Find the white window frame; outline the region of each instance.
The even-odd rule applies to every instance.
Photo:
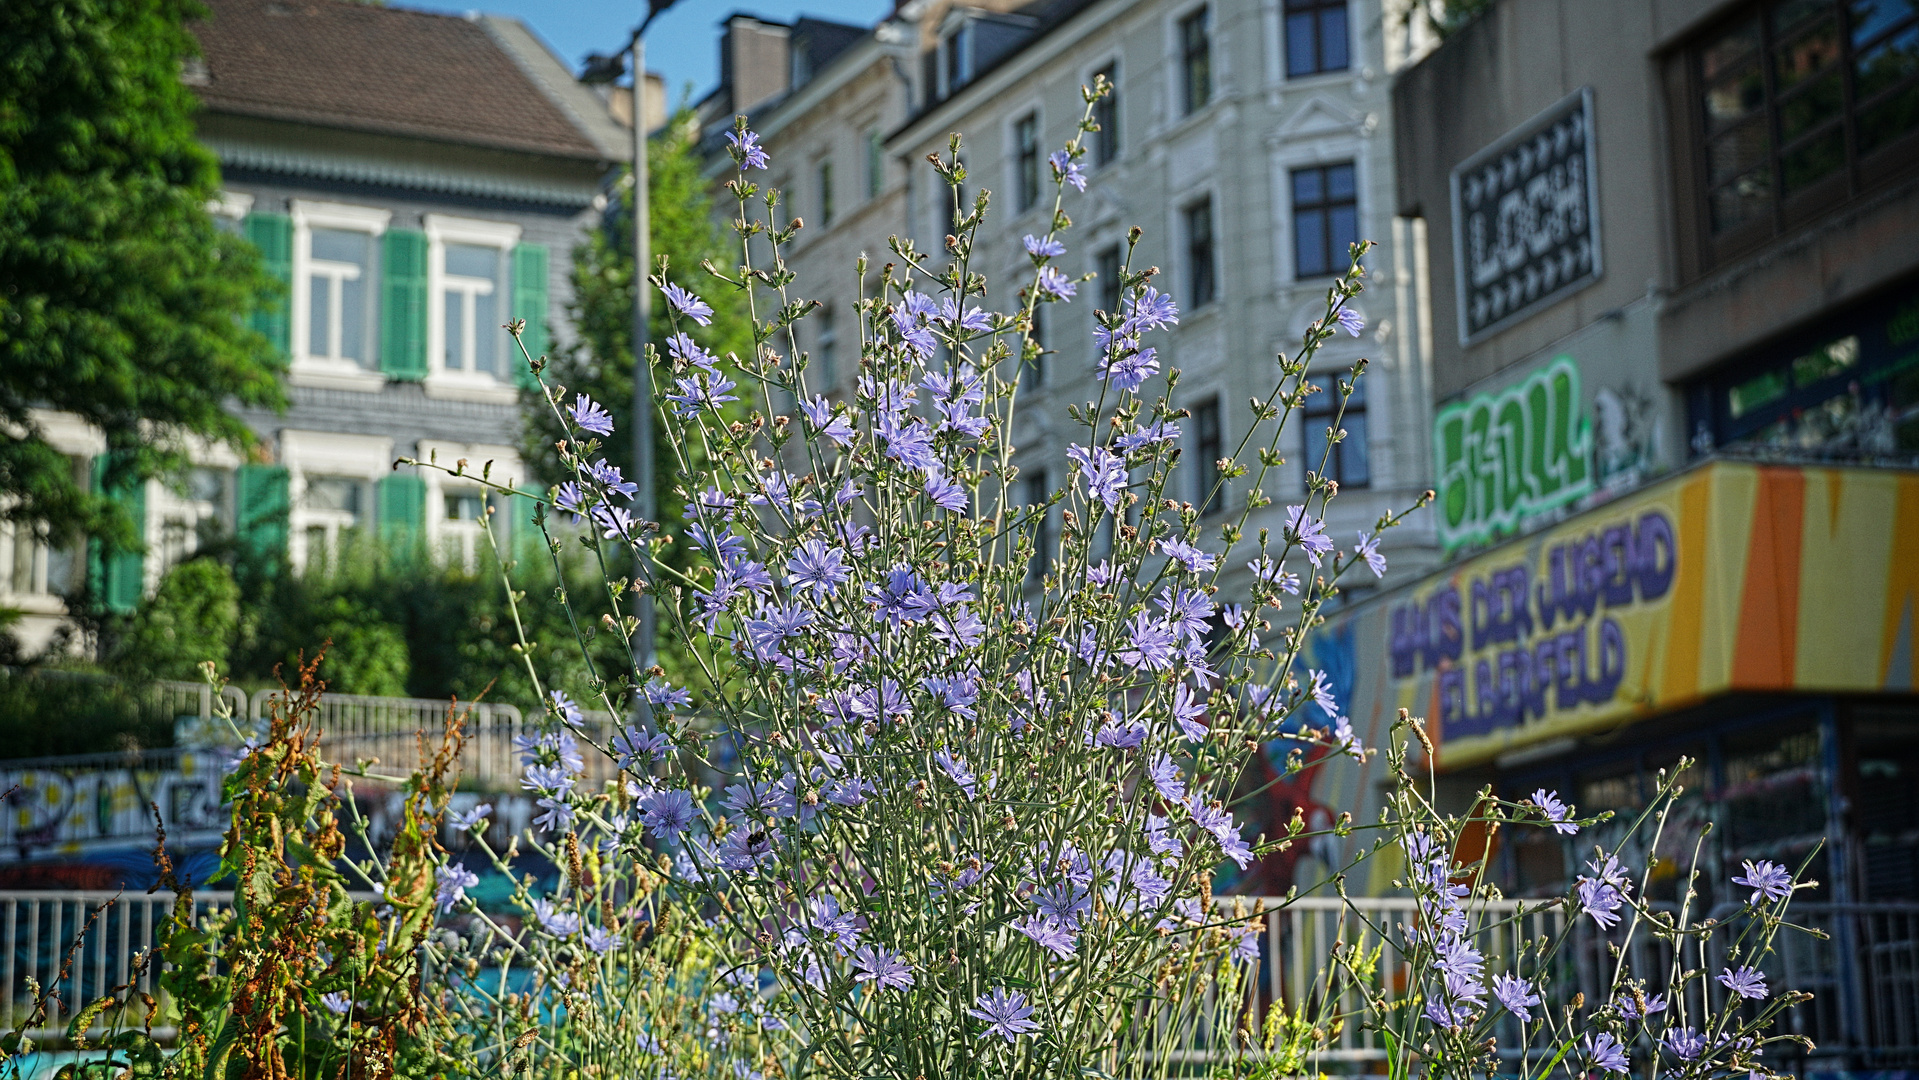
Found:
[[[369,272],[375,264],[377,248],[372,242],[385,234],[393,214],[388,210],[345,204],[294,199],[290,211],[293,231],[290,312],[290,380],[298,385],[377,392],[385,383],[385,375],[372,367],[376,358],[368,355],[366,364],[333,356],[314,356],[308,352],[312,315],[309,277],[319,268],[327,268],[337,287],[339,279],[331,270],[345,271],[346,266],[312,258],[311,250],[312,229],[325,228],[362,232],[369,235]],[[367,319],[370,327],[378,328],[377,294],[370,281],[367,296]],[[338,326],[330,336],[337,350]],[[339,306],[333,307],[336,323]]]
[[[451,467],[463,459],[467,462],[466,472],[473,480],[452,476],[435,469],[420,469],[426,488],[426,533],[430,552],[448,562],[457,562],[469,570],[477,568],[479,555],[486,543],[480,521],[446,518],[445,503],[447,495],[480,495],[491,505],[500,505],[500,501],[477,482],[484,472],[492,482],[515,487],[527,473],[515,448],[491,444],[468,444],[437,440],[419,440],[418,457]],[[493,463],[488,473],[487,462]]]
[[[337,557],[340,530],[354,524],[364,527],[372,523],[378,497],[377,482],[389,473],[394,456],[394,441],[389,437],[353,435],[330,432],[283,430],[280,435],[280,460],[289,472],[289,562],[296,572],[304,570],[311,554],[307,546],[308,529],[322,529],[329,557]],[[305,507],[304,502],[310,478],[348,478],[362,483],[362,510],[357,524],[343,512]]]
[[[1292,175],[1295,170],[1335,165],[1350,162],[1355,168],[1355,203],[1360,237],[1371,235],[1365,223],[1373,202],[1369,197],[1371,174],[1370,144],[1361,135],[1342,133],[1313,136],[1303,141],[1277,145],[1268,157],[1274,212],[1274,251],[1275,285],[1283,294],[1302,290],[1323,296],[1326,278],[1317,276],[1302,285],[1298,275],[1294,237],[1294,209],[1292,195]]]
[[[444,367],[445,339],[445,293],[450,287],[478,279],[465,279],[445,273],[446,245],[453,243],[495,248],[500,252],[499,311],[510,311],[510,254],[522,235],[522,227],[516,224],[435,214],[424,215],[424,227],[428,241],[428,325],[427,329],[428,373],[422,386],[429,397],[506,404],[518,401],[518,390],[511,379],[471,370],[471,339],[468,350],[468,367],[459,371]],[[510,366],[509,358],[502,360],[502,367]]]

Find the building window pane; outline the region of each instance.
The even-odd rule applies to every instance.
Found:
[[[1209,18],[1208,9],[1202,8],[1178,22],[1179,30],[1182,70],[1182,111],[1189,114],[1202,108],[1210,102],[1212,89]]]
[[[1216,295],[1216,274],[1214,250],[1212,205],[1209,197],[1188,208],[1184,214],[1188,253],[1189,307],[1197,308],[1212,302]]]
[[[502,255],[499,249],[478,245],[450,243],[443,248],[445,325],[444,365],[447,370],[492,374],[499,372],[501,345],[504,335],[498,315]]]
[[[1047,308],[1044,304],[1035,306],[1032,316],[1031,340],[1037,351],[1034,356],[1024,362],[1021,373],[1023,388],[1035,389],[1045,385],[1047,373],[1046,332]]]
[[[351,230],[316,228],[309,232],[308,290],[309,312],[307,351],[310,357],[358,362],[366,357],[368,279],[371,265],[371,235]]]
[[[1117,314],[1121,303],[1122,289],[1122,255],[1120,246],[1116,244],[1098,252],[1096,270],[1100,293],[1100,309],[1110,314]]]
[[[816,358],[818,366],[813,383],[813,390],[830,391],[837,385],[837,336],[833,306],[829,303],[821,308],[817,315],[817,339]]]
[[[1199,404],[1193,411],[1195,447],[1198,467],[1195,471],[1196,485],[1193,501],[1203,514],[1211,514],[1225,505],[1225,493],[1219,461],[1224,455],[1224,443],[1220,401],[1216,397]]]
[[[1370,483],[1365,386],[1365,379],[1358,380],[1338,424],[1348,433],[1344,439],[1332,445],[1329,456],[1327,436],[1340,406],[1335,384],[1342,376],[1337,373],[1328,373],[1313,380],[1322,388],[1307,397],[1302,416],[1304,431],[1304,470],[1320,471],[1324,460],[1324,476],[1339,483],[1343,487],[1364,487]]]
[[[822,227],[830,225],[833,219],[835,210],[834,197],[834,182],[832,161],[824,160],[819,163],[818,170],[819,200],[820,223]]]
[[[1050,496],[1049,477],[1044,469],[1028,473],[1025,480],[1025,500],[1039,515],[1034,532],[1035,550],[1028,564],[1027,585],[1037,587],[1051,566],[1053,543],[1050,510],[1044,509]]]
[[[1701,176],[1699,209],[1710,237],[1727,237],[1741,251],[1859,194],[1892,174],[1912,171],[1907,158],[1886,159],[1884,151],[1919,135],[1919,6],[1904,0],[1773,0],[1748,4],[1743,14],[1705,37],[1683,55],[1693,94]],[[1707,252],[1702,267],[1739,251]]]
[[[1120,151],[1120,137],[1118,107],[1117,64],[1110,64],[1097,73],[1095,78],[1104,77],[1113,88],[1095,104],[1093,117],[1099,128],[1093,139],[1094,162],[1096,166],[1105,166],[1118,158]]]
[[[1358,241],[1355,168],[1350,162],[1295,170],[1291,173],[1296,279],[1304,279],[1341,273],[1349,266],[1350,246]]]
[[[1038,123],[1037,114],[1029,114],[1017,121],[1015,129],[1017,183],[1017,209],[1022,212],[1029,209],[1038,201],[1040,188]]]
[[[1347,13],[1346,0],[1287,0],[1285,25],[1288,77],[1296,77],[1346,69],[1349,65]]]
[[[864,139],[865,155],[865,197],[870,199],[878,196],[884,184],[884,160],[883,137],[878,127],[867,131]]]

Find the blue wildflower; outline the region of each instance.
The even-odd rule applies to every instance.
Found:
[[[569,410],[570,415],[575,424],[583,430],[602,436],[610,436],[613,432],[613,422],[610,414],[587,394],[576,394]]]
[[[749,130],[742,133],[731,131],[725,132],[725,137],[731,145],[729,151],[738,163],[740,172],[746,171],[749,167],[763,170],[769,167],[770,159],[759,141],[760,137],[757,133]]]
[[[1035,1010],[1026,1004],[1026,994],[1000,987],[981,994],[976,1000],[974,1008],[968,1010],[968,1015],[987,1022],[988,1026],[984,1034],[1003,1036],[1008,1043],[1013,1043],[1020,1036],[1039,1030],[1039,1025],[1030,1018]]]
[[[1760,904],[1762,900],[1777,901],[1789,898],[1793,890],[1791,873],[1782,865],[1766,860],[1757,861],[1744,860],[1746,877],[1732,877],[1733,884],[1743,885],[1754,889],[1748,903],[1754,906]]]
[[[662,289],[662,293],[671,305],[683,315],[702,326],[710,325],[714,310],[690,291],[669,282]]]

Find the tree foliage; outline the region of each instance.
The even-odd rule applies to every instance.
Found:
[[[264,338],[240,318],[276,288],[248,242],[217,227],[206,206],[220,194],[217,163],[194,138],[194,97],[180,75],[196,47],[184,24],[202,11],[192,0],[38,0],[0,5],[0,430],[0,517],[128,539],[129,525],[32,421],[32,408],[72,412],[105,434],[111,465],[106,486],[163,473],[185,463],[181,438],[154,439],[153,429],[243,444],[248,430],[226,407],[230,399],[261,406],[281,403],[277,360]]]

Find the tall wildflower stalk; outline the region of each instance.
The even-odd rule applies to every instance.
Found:
[[[683,688],[636,669],[596,671],[594,705],[636,721],[603,747],[625,771],[619,812],[576,784],[561,745],[584,737],[578,703],[556,691],[546,701],[555,733],[529,751],[526,785],[543,799],[542,828],[562,846],[589,834],[629,863],[669,855],[674,888],[705,907],[742,984],[780,989],[783,1014],[763,1021],[797,1033],[796,1068],[838,1076],[1055,1076],[1087,1070],[1124,1071],[1169,1042],[1163,1019],[1204,997],[1181,966],[1257,961],[1259,922],[1214,912],[1211,871],[1305,839],[1303,824],[1280,837],[1245,837],[1227,801],[1249,753],[1276,736],[1365,757],[1319,673],[1297,680],[1292,669],[1321,605],[1356,563],[1384,571],[1375,546],[1391,515],[1339,552],[1322,521],[1338,487],[1310,462],[1306,498],[1250,537],[1316,349],[1339,329],[1360,329],[1347,302],[1364,288],[1361,243],[1296,355],[1279,357],[1274,387],[1219,475],[1242,494],[1226,523],[1202,532],[1198,509],[1170,498],[1180,438],[1176,370],[1161,372],[1152,336],[1179,322],[1178,306],[1127,253],[1118,311],[1098,313],[1099,396],[1071,409],[1070,483],[1041,502],[1023,502],[1018,477],[1036,464],[1009,439],[1037,306],[1074,302],[1080,282],[1061,273],[1068,196],[1102,84],[1087,91],[1082,133],[1051,157],[1055,197],[1051,229],[1023,241],[1032,266],[1009,314],[985,311],[986,280],[971,268],[988,194],[960,206],[959,140],[932,164],[955,192],[954,230],[940,259],[896,237],[886,266],[859,265],[860,372],[851,400],[830,401],[812,381],[794,327],[818,305],[800,295],[783,255],[803,223],[776,224],[779,196],[749,179],[768,160],[742,119],[731,134],[740,264],[706,269],[705,289],[738,290],[754,318],[752,355],[714,356],[698,340],[711,307],[662,265],[656,278],[674,320],[663,363],[674,382],[657,388],[688,519],[676,535],[631,515],[632,486],[598,455],[612,419],[595,401],[546,385],[546,400],[570,437],[558,449],[572,479],[553,488],[538,517],[551,553],[578,542],[602,560],[609,612],[596,626],[574,620],[580,649],[611,633],[631,652],[634,595],[648,591],[698,666],[698,683]],[[551,900],[535,931],[568,940],[606,927],[605,904],[574,884]],[[1234,565],[1252,567],[1249,595],[1218,595]],[[666,543],[690,545],[700,557],[675,567],[660,556]],[[539,643],[521,642],[530,677],[539,680]],[[751,416],[727,423],[721,409],[744,397]],[[1342,403],[1364,364],[1337,380]]]
[[[1230,510],[1214,528],[1175,492],[1184,409],[1154,341],[1181,317],[1129,235],[1116,312],[1097,312],[1098,394],[1069,408],[1063,488],[1029,501],[1021,476],[1053,463],[1010,440],[1039,305],[1075,303],[1084,280],[1063,273],[1070,195],[1103,81],[1086,90],[1080,134],[1050,157],[1054,202],[1048,230],[1021,241],[1032,269],[1010,288],[1011,311],[987,310],[987,280],[972,268],[988,193],[964,205],[960,138],[930,162],[953,193],[953,230],[936,253],[895,237],[884,267],[858,262],[859,371],[850,396],[815,380],[795,327],[815,310],[784,258],[804,223],[778,221],[780,196],[751,179],[769,158],[742,118],[730,133],[739,263],[687,279],[656,268],[672,331],[652,364],[683,522],[636,519],[633,484],[600,454],[615,425],[603,405],[544,380],[544,360],[526,357],[564,439],[555,447],[563,474],[533,515],[553,560],[578,544],[604,571],[596,621],[565,588],[555,592],[591,673],[588,703],[543,684],[548,644],[520,637],[517,650],[545,702],[548,732],[525,743],[523,785],[541,806],[529,845],[564,870],[550,894],[515,886],[523,921],[483,918],[466,963],[523,964],[527,980],[474,991],[472,1023],[492,1026],[491,1060],[514,1062],[541,1046],[553,1062],[600,1067],[629,1042],[623,1075],[766,1074],[919,1078],[1176,1074],[1197,1045],[1227,1074],[1271,1076],[1315,1064],[1335,1029],[1351,1024],[1382,1034],[1395,1075],[1624,1071],[1629,1040],[1652,1041],[1689,1076],[1750,1066],[1782,1004],[1743,1015],[1679,960],[1665,980],[1612,968],[1606,995],[1532,1017],[1577,916],[1633,905],[1631,928],[1697,954],[1716,926],[1638,904],[1612,851],[1557,904],[1562,936],[1491,963],[1475,901],[1498,900],[1481,864],[1455,865],[1467,827],[1579,828],[1554,795],[1449,814],[1409,774],[1403,728],[1394,729],[1388,809],[1364,843],[1347,815],[1329,830],[1356,861],[1392,846],[1406,857],[1419,918],[1329,950],[1312,998],[1258,1013],[1241,1008],[1261,963],[1261,914],[1214,903],[1211,875],[1313,837],[1298,818],[1278,836],[1245,837],[1233,801],[1250,755],[1284,739],[1289,772],[1320,752],[1368,761],[1323,672],[1295,669],[1322,607],[1355,566],[1383,576],[1380,536],[1432,494],[1337,546],[1325,518],[1338,489],[1325,470],[1364,360],[1333,378],[1339,407],[1297,503],[1264,513],[1315,354],[1335,334],[1363,329],[1349,302],[1365,288],[1362,241],[1294,353],[1277,357],[1272,391],[1252,402],[1253,424],[1215,470]],[[697,914],[711,975],[675,975],[660,956],[630,967],[662,903]],[[606,655],[634,656],[639,595],[648,594],[695,676],[686,686]],[[1780,913],[1757,898],[1718,984],[1745,1000]],[[714,310],[702,295],[738,294],[753,320],[751,351],[717,356],[700,340]],[[1793,877],[1770,864],[1750,870],[1769,903],[1783,905]],[[580,781],[587,751],[612,757],[621,774],[599,790]],[[706,1052],[689,1061],[667,1045],[702,1016]],[[604,744],[590,735],[588,705],[624,719]],[[1646,1020],[1667,984],[1684,1027]],[[440,900],[456,918],[475,914],[458,886]],[[679,1012],[652,1009],[663,993],[699,1003]],[[1384,968],[1382,934],[1406,966]],[[524,603],[506,582],[516,627]]]

